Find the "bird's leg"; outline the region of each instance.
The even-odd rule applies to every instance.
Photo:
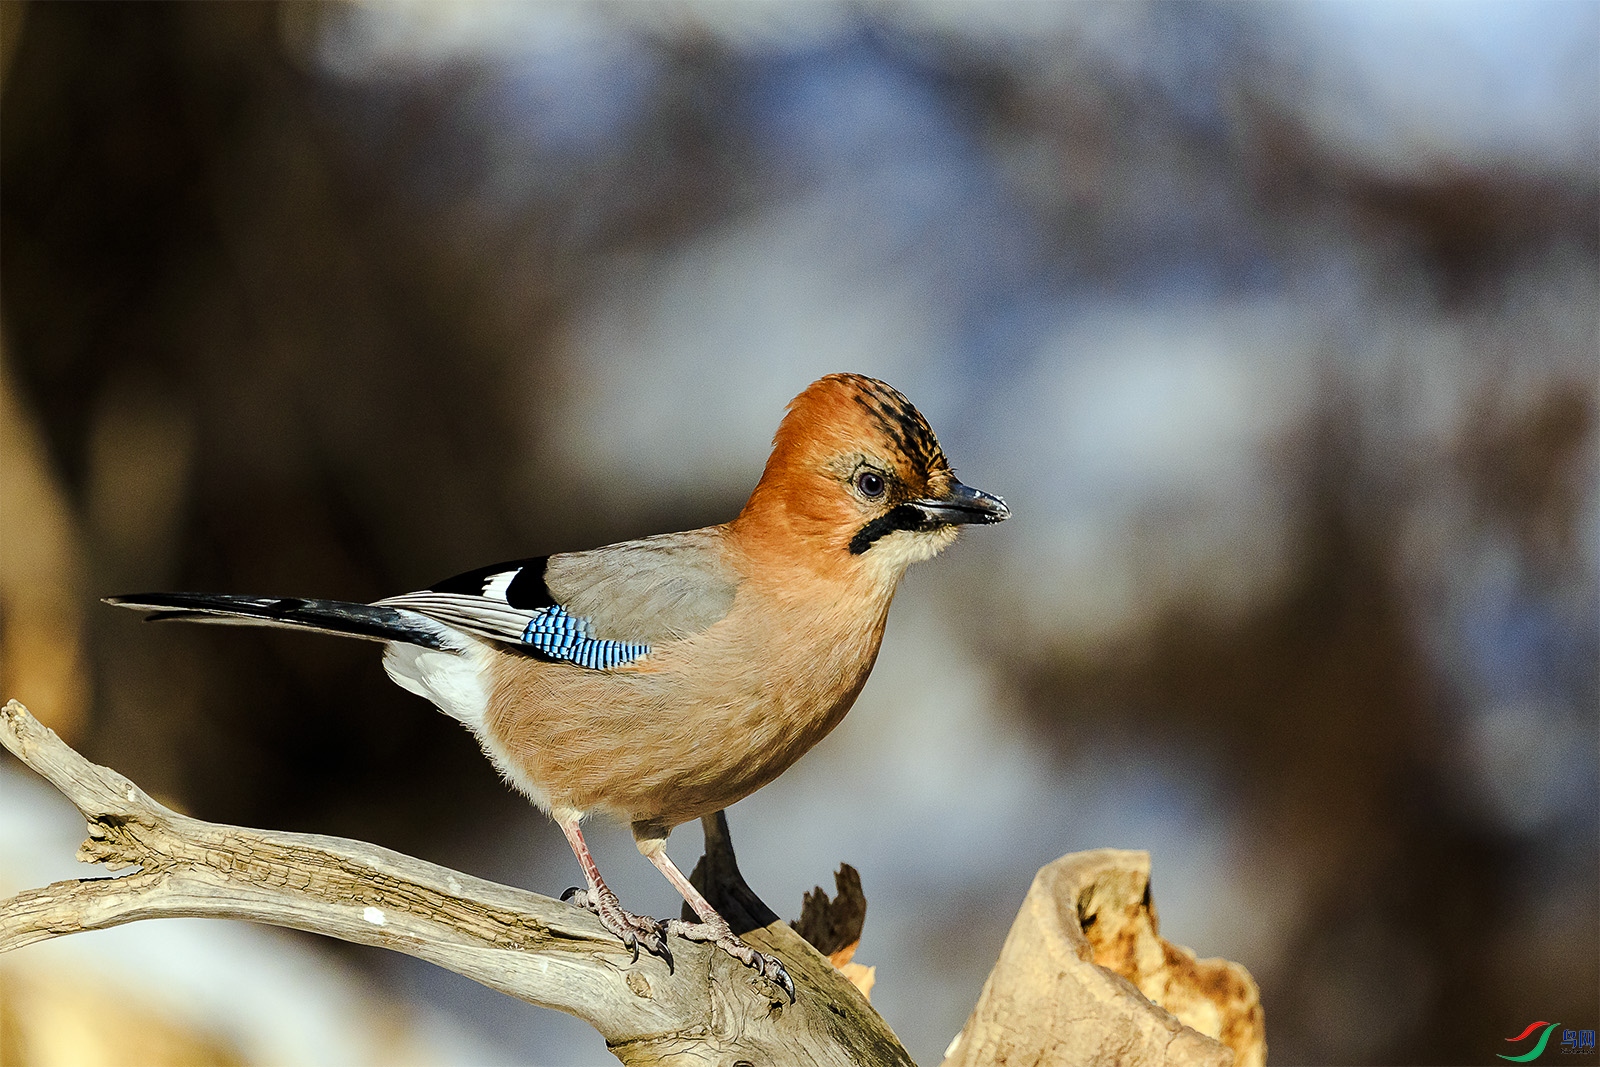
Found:
[[[783,965],[776,957],[755,950],[735,935],[729,925],[665,853],[664,838],[640,837],[640,827],[635,825],[636,842],[640,850],[665,876],[680,893],[702,922],[690,923],[677,919],[669,919],[664,923],[667,934],[681,936],[692,941],[711,943],[783,988],[792,1003],[797,999],[794,984]]]
[[[605,883],[579,829],[579,816],[575,813],[564,813],[556,819],[581,865],[588,885],[588,890],[570,889],[561,898],[594,913],[608,930],[620,938],[632,952],[637,962],[640,947],[666,961],[670,970],[673,962],[664,934],[665,924],[659,920],[634,914],[623,909],[617,896]]]

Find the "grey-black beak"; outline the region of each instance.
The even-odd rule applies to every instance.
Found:
[[[944,498],[916,500],[911,503],[934,521],[943,524],[991,524],[1003,521],[1011,515],[1008,506],[998,497],[970,487],[952,479],[948,493]]]

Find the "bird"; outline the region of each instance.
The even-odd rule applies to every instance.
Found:
[[[717,813],[772,781],[837,726],[861,691],[877,658],[893,594],[908,567],[949,547],[963,525],[999,523],[1011,514],[1003,499],[960,483],[927,420],[903,394],[882,380],[841,372],[814,381],[786,407],[762,475],[736,518],[720,525],[480,567],[422,589],[365,604],[333,600],[194,593],[146,593],[105,598],[109,604],[148,612],[147,619],[279,626],[383,641],[383,666],[391,680],[466,725],[505,780],[557,822],[581,866],[587,886],[563,897],[592,913],[638,957],[640,946],[671,964],[670,936],[712,944],[796,996],[782,961],[748,947],[666,854],[672,828]],[[699,921],[657,920],[627,911],[602,877],[579,827],[592,814],[629,824],[638,849],[681,894]]]

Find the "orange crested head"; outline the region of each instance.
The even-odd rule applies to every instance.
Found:
[[[884,382],[857,374],[839,373],[816,381],[792,401],[774,439],[773,449],[761,480],[734,527],[766,553],[809,558],[816,570],[871,565],[871,569],[896,578],[912,562],[930,557],[954,540],[959,524],[1000,522],[1010,513],[1001,499],[967,487],[957,480],[927,420],[904,395]]]

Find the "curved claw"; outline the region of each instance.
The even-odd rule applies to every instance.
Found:
[[[564,891],[560,897],[561,902],[569,902],[583,890],[579,887],[573,886]]]
[[[792,1005],[797,1002],[797,995],[795,985],[783,964],[773,957],[768,956],[767,960],[775,973],[767,973],[767,977],[777,983],[787,994]],[[763,968],[763,974],[767,970]]]
[[[780,986],[787,995],[791,1003],[795,1003],[797,998],[795,986],[784,965],[773,955],[756,951],[750,965],[762,976]]]
[[[650,950],[667,962],[667,974],[675,973],[677,966],[672,959],[672,948],[667,943],[667,919],[656,922],[656,944],[661,945],[661,953],[653,949]]]
[[[660,932],[660,923],[658,922],[654,931],[640,931],[638,935],[629,934],[626,943],[634,950],[633,963],[639,960],[639,948],[641,943],[645,951],[663,960],[669,968],[669,974],[675,972],[675,962],[666,939]]]

